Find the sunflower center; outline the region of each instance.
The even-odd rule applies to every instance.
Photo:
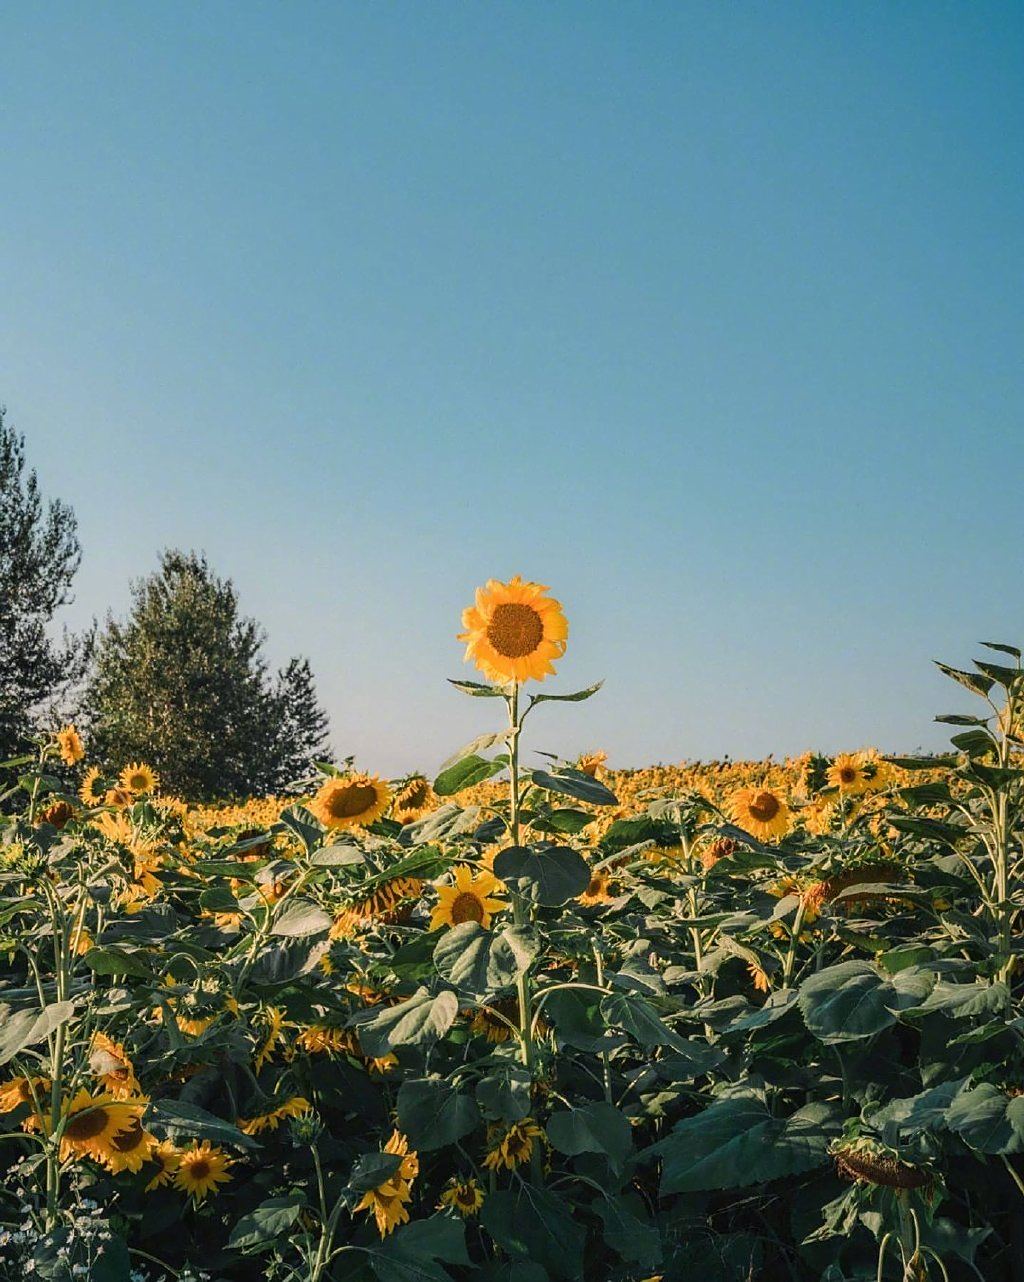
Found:
[[[462,892],[452,901],[451,915],[453,924],[460,924],[467,921],[474,921],[479,923],[483,921],[484,913],[483,905],[477,896],[469,892]]]
[[[375,803],[377,795],[374,787],[370,784],[351,783],[336,793],[330,798],[328,809],[334,818],[350,818],[364,813]]]
[[[188,1168],[188,1174],[194,1180],[199,1181],[207,1178],[210,1173],[210,1163],[203,1159],[198,1159],[189,1163]]]
[[[103,1108],[93,1108],[88,1111],[76,1115],[68,1123],[64,1132],[64,1138],[76,1142],[86,1141],[102,1134],[107,1125],[108,1117]]]
[[[507,658],[522,658],[534,652],[543,638],[543,623],[537,611],[527,604],[506,602],[498,605],[494,609],[487,627],[487,639],[498,653]]]
[[[121,1153],[128,1153],[139,1147],[143,1140],[144,1134],[140,1120],[134,1117],[126,1130],[112,1137],[112,1146]]]
[[[752,800],[749,807],[750,813],[755,820],[765,823],[771,821],[778,813],[780,809],[780,802],[774,794],[768,791],[760,791]]]
[[[846,766],[841,768],[839,775],[841,782],[848,784],[854,782],[857,776],[856,769]]]

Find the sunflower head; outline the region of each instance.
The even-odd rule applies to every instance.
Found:
[[[454,871],[454,886],[442,886],[438,888],[438,903],[431,915],[431,930],[444,926],[455,926],[468,921],[475,921],[485,929],[490,927],[492,916],[506,906],[504,900],[493,896],[498,884],[492,874],[483,871],[474,876],[472,869],[460,864]]]
[[[390,789],[379,777],[366,774],[329,777],[322,785],[309,806],[310,811],[327,829],[340,829],[369,826],[384,814],[391,800]]]
[[[139,796],[156,791],[159,786],[159,778],[149,765],[139,762],[126,765],[120,774],[119,781],[121,788],[135,796]]]
[[[402,824],[411,823],[429,811],[436,798],[429,781],[423,775],[417,775],[410,778],[395,797],[395,818]]]
[[[82,740],[76,728],[69,723],[56,732],[55,740],[60,758],[66,766],[74,766],[84,758],[85,752]]]
[[[75,812],[70,802],[62,799],[53,803],[40,812],[39,818],[41,822],[47,823],[61,831],[73,817]]]
[[[450,1208],[464,1219],[475,1216],[484,1202],[484,1193],[476,1178],[460,1179],[456,1177],[449,1180],[440,1195],[438,1209]]]
[[[784,836],[791,828],[791,813],[784,797],[774,790],[766,786],[754,788],[740,788],[731,798],[730,805],[732,816],[739,825],[754,836],[762,840],[767,840]]]
[[[219,1192],[219,1185],[231,1180],[230,1170],[233,1160],[220,1149],[205,1141],[179,1153],[173,1178],[176,1187],[190,1196],[196,1204],[202,1201],[210,1194]]]
[[[847,795],[857,795],[867,790],[872,780],[861,757],[853,754],[839,754],[827,771],[827,779],[830,786]]]
[[[91,808],[102,804],[105,789],[99,766],[92,766],[87,771],[80,786],[79,795],[83,803]]]
[[[457,638],[466,644],[466,660],[474,662],[489,680],[499,683],[522,682],[531,679],[541,680],[555,671],[554,661],[564,655],[568,634],[568,622],[558,601],[545,595],[549,588],[515,577],[507,583],[491,580],[476,592],[475,603],[463,612],[463,631]]]

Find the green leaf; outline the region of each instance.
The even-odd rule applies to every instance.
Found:
[[[24,1050],[41,1042],[59,1027],[69,1021],[74,1015],[76,1004],[72,1001],[49,1003],[44,1009],[27,1009],[11,1014],[9,1006],[0,1006],[0,1065],[4,1064]]]
[[[828,1161],[827,1147],[838,1131],[838,1120],[831,1106],[823,1103],[808,1104],[787,1118],[771,1117],[759,1096],[739,1095],[721,1099],[700,1113],[677,1123],[670,1135],[653,1147],[663,1158],[661,1194],[747,1187],[821,1167]]]
[[[591,869],[579,853],[571,848],[542,843],[530,847],[512,846],[500,851],[494,861],[494,874],[517,894],[525,897],[542,906],[558,906],[586,891],[591,879]]]
[[[477,922],[469,921],[458,925],[443,934],[435,947],[433,957],[438,972],[460,991],[474,995],[484,995],[496,992],[511,985],[519,975],[528,969],[537,951],[537,943],[525,928],[508,927],[498,933],[486,930]]]
[[[501,1189],[487,1197],[480,1213],[480,1222],[497,1244],[514,1260],[530,1261],[542,1266],[551,1276],[575,1282],[583,1277],[583,1249],[586,1237],[585,1229],[573,1219],[570,1206],[560,1195],[549,1189],[519,1181],[512,1189]]]
[[[131,953],[115,947],[92,947],[84,956],[85,964],[97,974],[108,975],[124,975],[144,979],[155,979],[155,974],[151,967],[136,953]]]
[[[508,763],[508,755],[502,754],[492,760],[487,760],[474,754],[470,754],[439,774],[433,784],[434,792],[439,796],[449,796],[486,780],[499,773]]]
[[[299,1218],[305,1203],[304,1193],[296,1192],[284,1196],[268,1198],[249,1213],[239,1219],[232,1229],[228,1243],[229,1248],[244,1251],[270,1247],[280,1235],[286,1234]]]
[[[618,805],[618,800],[613,792],[598,780],[583,772],[567,768],[562,768],[552,773],[542,770],[535,770],[530,773],[533,784],[547,791],[565,795],[597,806]]]
[[[990,678],[996,683],[1009,690],[1018,682],[1022,675],[1021,668],[1001,665],[979,660],[973,660],[975,665],[983,675]]]
[[[380,1151],[364,1154],[353,1164],[347,1185],[347,1192],[357,1200],[364,1194],[390,1179],[401,1166],[403,1159],[402,1155]]]
[[[480,1114],[476,1103],[471,1096],[457,1092],[449,1082],[437,1077],[406,1080],[398,1092],[397,1107],[399,1129],[407,1136],[413,1149],[424,1152],[444,1147],[454,1143],[474,1130],[480,1123]]]
[[[219,1144],[228,1144],[238,1148],[255,1149],[261,1147],[257,1141],[232,1124],[189,1102],[162,1099],[151,1104],[146,1116],[146,1125],[164,1131],[169,1139],[207,1139]]]
[[[506,697],[506,691],[504,687],[482,684],[477,682],[448,679],[449,683],[459,690],[473,697]]]
[[[652,1224],[639,1198],[631,1199],[631,1206],[625,1197],[620,1195],[595,1199],[593,1209],[603,1222],[605,1240],[625,1262],[639,1265],[647,1269],[656,1269],[662,1262],[661,1238],[657,1228]]]
[[[436,1215],[427,1219],[415,1220],[398,1228],[377,1247],[367,1248],[373,1268],[380,1282],[451,1282],[451,1276],[439,1262],[468,1267],[471,1263],[465,1246],[465,1223],[446,1215]]]
[[[458,1000],[454,992],[446,990],[434,997],[425,987],[420,987],[411,997],[397,1005],[375,1013],[367,1020],[365,1012],[352,1022],[357,1026],[360,1045],[367,1056],[384,1057],[396,1046],[407,1045],[428,1048],[447,1032],[458,1014]]]
[[[992,1083],[983,1083],[973,1089],[964,1091],[951,1102],[946,1117],[948,1127],[959,1135],[966,1143],[979,1152],[996,1155],[1024,1152],[1024,1096],[1009,1096]]]
[[[356,845],[348,843],[335,843],[321,848],[313,852],[310,858],[310,863],[317,867],[338,867],[365,864],[365,857],[362,851]]]
[[[439,773],[442,775],[452,767],[468,757],[473,756],[479,757],[479,753],[508,741],[508,731],[481,734],[449,756],[441,765]]]
[[[570,694],[540,694],[531,696],[531,705],[547,701],[560,701],[579,702],[588,699],[603,687],[604,681],[600,680],[592,685]]]
[[[321,908],[310,900],[293,900],[288,901],[281,914],[273,924],[270,934],[274,936],[294,938],[311,936],[323,933],[329,930],[332,924],[332,918]]]
[[[501,1066],[479,1080],[476,1089],[476,1097],[480,1108],[489,1119],[513,1123],[521,1120],[529,1114],[531,1107],[531,1077],[528,1071],[513,1062]]]
[[[836,1043],[866,1038],[896,1023],[896,1012],[917,1006],[924,1000],[934,984],[932,976],[911,966],[888,979],[867,961],[851,960],[826,968],[804,981],[799,990],[799,1003],[808,1029],[825,1043]]]
[[[994,651],[1006,654],[1019,660],[1022,658],[1022,651],[1015,646],[1003,643],[996,643],[984,641],[979,643],[986,648]]]
[[[641,1045],[646,1048],[669,1046],[678,1051],[686,1051],[687,1042],[665,1024],[646,1000],[634,993],[624,992],[615,992],[604,997],[601,1003],[601,1012],[608,1023],[622,1028]]]
[[[957,669],[938,661],[934,661],[939,670],[968,689],[973,693],[983,696],[987,695],[995,683],[994,679],[981,674],[972,673]]]
[[[593,1102],[582,1106],[552,1114],[547,1125],[548,1140],[557,1151],[570,1156],[576,1156],[583,1153],[596,1153],[606,1155],[615,1167],[621,1167],[633,1150],[631,1125],[625,1115],[611,1103]]]
[[[995,751],[996,744],[990,733],[985,730],[976,728],[951,736],[951,743],[970,756],[983,756]]]

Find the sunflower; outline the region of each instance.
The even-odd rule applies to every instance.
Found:
[[[28,1129],[41,1128],[44,1134],[49,1135],[62,1126],[59,1154],[61,1162],[73,1158],[90,1157],[98,1161],[105,1161],[110,1154],[113,1137],[131,1128],[134,1122],[141,1119],[148,1101],[131,1099],[121,1100],[106,1092],[93,1095],[83,1088],[72,1099],[64,1101],[59,1118],[54,1122],[49,1112],[31,1120]]]
[[[568,633],[568,622],[558,601],[544,595],[549,588],[515,577],[506,584],[493,579],[476,591],[475,604],[463,611],[462,621],[465,631],[457,637],[467,645],[465,659],[473,661],[489,680],[499,683],[541,680],[555,671],[553,662],[564,654]]]
[[[483,1204],[484,1194],[476,1178],[470,1178],[464,1180],[456,1178],[450,1179],[441,1193],[438,1209],[452,1208],[464,1219],[475,1216]]]
[[[417,775],[410,778],[396,796],[394,816],[399,823],[405,824],[413,822],[430,810],[436,798],[430,783],[423,775]]]
[[[577,770],[594,778],[598,778],[606,773],[604,767],[608,754],[601,750],[581,755],[578,759],[576,765]]]
[[[140,1171],[144,1163],[150,1159],[157,1142],[156,1137],[144,1130],[140,1118],[133,1118],[126,1129],[114,1135],[111,1140],[109,1150],[105,1158],[105,1165],[114,1174],[127,1170],[133,1173]]]
[[[383,1151],[401,1159],[398,1166],[387,1179],[365,1193],[355,1210],[365,1210],[371,1213],[376,1221],[381,1238],[385,1237],[398,1225],[409,1220],[406,1204],[411,1200],[411,1184],[420,1171],[417,1152],[409,1152],[407,1138],[396,1129],[386,1144]]]
[[[497,888],[496,880],[490,873],[482,872],[475,876],[469,868],[459,864],[455,870],[455,885],[438,887],[438,903],[432,912],[430,926],[432,930],[444,926],[455,926],[468,921],[478,922],[485,930],[490,926],[492,915],[502,910],[506,905],[502,899],[490,897]]]
[[[310,812],[328,829],[339,829],[370,826],[387,810],[391,797],[387,784],[377,777],[363,773],[346,776],[337,776],[326,779],[309,805]]]
[[[489,1137],[491,1146],[483,1160],[483,1166],[496,1171],[504,1168],[511,1170],[529,1160],[533,1152],[535,1141],[543,1137],[543,1131],[532,1119],[527,1118],[513,1124],[504,1132],[493,1129]]]
[[[121,787],[134,795],[141,795],[156,791],[159,786],[159,778],[152,768],[148,764],[136,762],[128,765],[120,773],[119,780]]]
[[[295,1117],[310,1111],[312,1106],[306,1098],[299,1096],[288,1097],[279,1107],[249,1119],[239,1119],[238,1126],[243,1132],[250,1135],[256,1135],[266,1131],[276,1130],[282,1121],[291,1117]]]
[[[396,877],[379,884],[362,898],[352,902],[338,914],[333,923],[330,933],[331,940],[349,937],[362,926],[375,919],[386,921],[395,920],[401,901],[419,898],[422,888],[422,881],[412,877]]]
[[[732,856],[738,848],[738,843],[730,838],[720,837],[711,842],[701,853],[700,857],[702,866],[706,871],[710,871],[720,859]]]
[[[83,742],[74,725],[68,724],[56,732],[55,739],[61,759],[66,766],[74,766],[84,758],[85,752]]]
[[[608,873],[602,869],[593,869],[587,889],[577,897],[579,903],[586,906],[593,906],[605,903],[612,902],[614,897],[610,890],[611,879]]]
[[[61,831],[75,814],[74,808],[68,801],[58,800],[50,805],[40,812],[39,817],[40,821],[51,825]]]
[[[274,1050],[281,1040],[284,1017],[284,1012],[280,1007],[268,1006],[263,1014],[266,1022],[266,1031],[254,1057],[254,1068],[258,1072],[273,1055]]]
[[[139,1086],[132,1063],[124,1051],[123,1045],[115,1042],[102,1032],[97,1032],[93,1035],[89,1056],[90,1071],[102,1086],[112,1095],[117,1098],[123,1098],[138,1092]]]
[[[863,761],[859,756],[851,754],[839,754],[827,771],[828,784],[846,795],[857,795],[866,791],[871,781]]]
[[[234,1161],[220,1149],[205,1141],[180,1153],[173,1180],[176,1187],[191,1197],[196,1204],[204,1200],[208,1194],[220,1191],[217,1186],[230,1180],[229,1169]]]
[[[11,1112],[24,1105],[34,1105],[51,1087],[50,1079],[42,1077],[30,1077],[18,1076],[0,1084],[0,1113]]]
[[[731,813],[736,822],[755,837],[767,841],[774,837],[783,837],[791,828],[791,814],[785,799],[778,793],[767,787],[739,789],[730,800]]]
[[[79,790],[79,797],[86,806],[93,807],[101,804],[104,792],[102,775],[99,766],[91,766],[85,775]]]
[[[134,793],[120,786],[116,786],[106,791],[103,798],[104,804],[115,809],[124,809],[134,802]]]
[[[470,1030],[473,1034],[485,1037],[490,1044],[501,1044],[507,1041],[514,1035],[516,1022],[519,1013],[518,1002],[513,999],[498,999],[488,1007],[483,1007],[465,1014],[471,1014]]]
[[[145,1186],[145,1192],[151,1192],[170,1183],[177,1168],[180,1160],[180,1151],[171,1141],[165,1140],[152,1146],[146,1160],[157,1167],[156,1173]]]
[[[310,1054],[329,1054],[352,1053],[355,1049],[354,1035],[347,1029],[322,1025],[311,1025],[298,1034],[295,1045]]]

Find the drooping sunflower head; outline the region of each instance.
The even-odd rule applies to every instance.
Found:
[[[436,799],[429,781],[423,775],[417,775],[410,778],[395,797],[395,818],[402,824],[410,823],[421,817],[430,809]]]
[[[139,796],[156,791],[159,786],[159,778],[150,766],[144,763],[133,763],[124,767],[120,774],[119,779],[121,788],[135,796]]]
[[[586,890],[578,896],[578,902],[585,906],[594,906],[612,901],[614,897],[611,891],[611,879],[609,873],[603,869],[593,869],[590,882]]]
[[[399,1224],[407,1222],[409,1217],[406,1205],[411,1199],[411,1185],[419,1171],[418,1153],[409,1151],[407,1137],[395,1130],[385,1146],[383,1152],[399,1159],[393,1171],[381,1183],[366,1192],[354,1210],[367,1210],[376,1221],[381,1238],[385,1237]]]
[[[61,760],[68,766],[72,766],[84,759],[85,751],[82,740],[76,728],[69,723],[56,732],[55,739]]]
[[[114,1096],[120,1098],[130,1095],[138,1091],[139,1087],[131,1060],[126,1054],[122,1044],[114,1042],[108,1035],[98,1031],[93,1036],[89,1056],[90,1070],[102,1086]]]
[[[513,1169],[530,1159],[536,1141],[543,1138],[544,1132],[530,1117],[512,1124],[507,1130],[496,1130],[491,1132],[489,1149],[483,1161],[484,1166],[492,1170]]]
[[[730,804],[732,816],[738,825],[762,841],[784,836],[791,828],[791,813],[784,797],[776,791],[766,786],[757,788],[741,788],[731,797]]]
[[[559,601],[545,595],[549,589],[542,585],[524,581],[517,575],[507,583],[491,580],[476,592],[475,604],[464,611],[462,619],[464,630],[457,638],[466,643],[466,660],[474,662],[488,679],[497,683],[522,682],[530,679],[541,680],[555,671],[554,661],[564,655],[568,634],[568,623]]]
[[[62,799],[53,803],[41,811],[39,815],[40,821],[51,825],[61,831],[73,817],[75,812],[74,808],[70,802]]]
[[[460,1179],[453,1176],[441,1192],[438,1209],[450,1208],[464,1219],[475,1216],[483,1204],[484,1198],[483,1190],[475,1178]]]
[[[485,929],[489,928],[493,914],[503,909],[506,905],[504,900],[493,896],[498,884],[491,873],[483,871],[475,876],[470,868],[460,864],[455,870],[455,886],[438,886],[438,904],[433,910],[431,918],[431,930],[444,926],[456,926],[468,921],[478,922]]]
[[[577,760],[576,769],[596,779],[605,773],[605,763],[607,759],[607,753],[599,750],[581,755]]]
[[[390,802],[391,794],[387,784],[377,777],[366,774],[329,777],[322,785],[309,806],[311,813],[328,829],[340,829],[369,826],[384,814]]]

